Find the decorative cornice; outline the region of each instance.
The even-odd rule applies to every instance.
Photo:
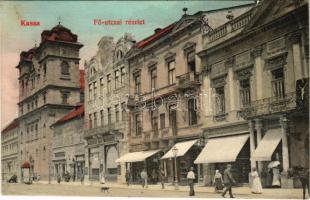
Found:
[[[225,66],[228,68],[233,67],[235,62],[235,58],[233,57],[229,57],[225,62]]]
[[[299,43],[301,39],[301,33],[299,32],[295,32],[291,34],[290,33],[289,39],[291,42],[295,44],[295,43]]]
[[[256,58],[262,55],[263,49],[263,47],[262,46],[258,46],[256,47],[253,49],[252,49],[251,53],[254,58]]]
[[[176,53],[169,52],[167,53],[166,53],[164,57],[166,61],[167,62],[168,62],[175,59],[176,55]]]

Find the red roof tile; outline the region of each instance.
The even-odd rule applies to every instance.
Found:
[[[76,118],[82,115],[84,115],[84,105],[82,104],[83,105],[79,105],[74,108],[76,109],[74,109],[68,113],[63,117],[54,123],[53,126],[63,123],[67,122],[68,121]]]
[[[7,127],[3,129],[2,132],[3,133],[7,132],[19,126],[19,123],[17,119],[14,119],[10,124],[6,126]]]
[[[80,72],[80,80],[79,78],[80,84],[80,90],[83,91],[84,91],[85,83],[85,70],[79,70]]]
[[[141,41],[140,41],[135,45],[139,48],[142,48],[150,44],[158,39],[171,32],[175,25],[175,23],[173,23],[162,29],[157,31],[157,32],[150,36],[146,38]]]

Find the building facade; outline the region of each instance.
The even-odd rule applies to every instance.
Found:
[[[17,67],[19,71],[19,104],[19,115],[20,129],[19,136],[20,140],[19,163],[21,165],[25,162],[30,163],[31,173],[35,173],[40,175],[42,179],[47,179],[53,170],[51,161],[52,157],[52,146],[53,132],[50,126],[76,106],[81,100],[79,62],[79,50],[83,45],[78,42],[77,35],[73,34],[69,29],[59,24],[50,30],[46,30],[41,33],[41,41],[39,46],[33,48],[28,51],[23,51],[20,55],[20,61]]]
[[[19,123],[17,119],[15,119],[1,131],[1,164],[2,166],[1,170],[2,176],[2,180],[5,181],[9,179],[13,174],[18,175],[19,173],[20,166],[18,157],[19,147],[19,140],[18,136],[19,132]],[[17,178],[20,179],[20,177]]]
[[[86,178],[97,181],[101,175],[105,176],[107,180],[112,181],[125,182],[125,174],[126,168],[124,164],[116,163],[116,159],[120,156],[128,152],[127,141],[127,136],[129,127],[127,109],[127,99],[126,94],[129,94],[128,73],[128,66],[125,55],[135,42],[130,34],[126,34],[115,42],[112,37],[103,37],[99,42],[97,55],[92,58],[89,62],[85,63],[86,78],[85,101],[85,113],[86,125],[84,137],[87,142],[86,151]]]
[[[270,175],[270,163],[274,161],[280,163],[279,168],[281,172],[281,187],[291,187],[295,184],[292,179],[288,179],[287,170],[294,166],[309,167],[309,134],[308,111],[309,85],[308,14],[308,1],[262,1],[250,10],[238,17],[231,17],[230,21],[208,33],[204,35],[204,50],[199,52],[204,68],[204,82],[203,86],[207,92],[205,99],[206,104],[204,130],[204,136],[206,140],[206,145],[195,162],[204,164],[204,168],[209,177],[213,177],[215,169],[223,170],[227,163],[233,164],[234,175],[239,183],[249,183],[248,174],[254,166],[258,168],[262,181],[263,186],[271,186]],[[219,145],[223,146],[221,150],[214,154]],[[207,182],[211,184],[211,178]]]
[[[187,9],[183,9],[184,14],[180,20],[173,23],[162,29],[156,28],[154,34],[139,42],[134,46],[127,56],[129,64],[130,73],[129,77],[130,93],[128,104],[130,111],[130,119],[129,145],[130,153],[122,157],[119,161],[129,163],[133,181],[139,181],[139,174],[143,168],[146,168],[148,175],[154,174],[159,174],[159,170],[164,170],[169,182],[176,180],[182,184],[187,184],[186,174],[189,168],[193,166],[198,176],[196,181],[201,180],[203,176],[201,168],[201,165],[195,165],[194,160],[200,152],[203,143],[202,132],[202,126],[205,118],[203,113],[204,103],[201,97],[204,93],[201,89],[202,81],[202,66],[199,57],[195,54],[202,50],[202,33],[207,33],[215,27],[225,23],[228,19],[222,16],[232,12],[238,15],[248,10],[252,5],[247,5],[205,12],[198,12],[192,15],[186,13]],[[131,158],[136,156],[136,160]],[[173,153],[173,149],[178,149],[174,152]]]
[[[54,169],[53,174],[55,181],[59,175],[63,179],[65,174],[67,171],[70,175],[73,181],[80,180],[84,178],[85,162],[85,144],[83,136],[84,114],[84,105],[79,105],[71,111],[52,125],[54,131],[53,138],[53,151],[52,149],[53,157],[53,167]]]

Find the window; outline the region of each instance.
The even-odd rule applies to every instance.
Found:
[[[21,115],[23,115],[23,105],[21,103],[20,110]]]
[[[188,115],[189,125],[193,125],[197,124],[197,110],[196,99],[192,98],[193,99],[189,99],[188,102]]]
[[[134,117],[135,123],[135,132],[136,136],[138,136],[142,134],[141,119],[141,118],[140,114],[135,114],[135,119]]]
[[[38,103],[38,99],[36,97],[35,102],[35,106],[37,109]]]
[[[46,156],[46,149],[44,145],[43,150],[43,160],[45,160]]]
[[[168,81],[169,85],[172,84],[174,84],[176,82],[175,77],[175,61],[170,61],[168,64]]]
[[[115,89],[119,88],[119,70],[117,70],[113,73],[115,73],[115,80],[114,78],[115,84]]]
[[[250,105],[251,101],[250,84],[250,80],[248,79],[243,79],[245,80],[240,80],[240,93],[241,103],[241,107],[245,107]]]
[[[215,98],[215,109],[216,115],[220,115],[225,113],[225,99],[224,86],[222,87],[216,88],[215,91],[216,91]]]
[[[120,83],[121,81],[121,86],[124,86],[125,84],[125,76],[126,72],[125,71],[125,67],[122,67],[121,70],[121,78]]]
[[[46,136],[46,125],[44,123],[43,128],[43,138],[47,137]]]
[[[107,75],[107,92],[110,93],[111,91],[111,75],[109,75],[111,74]]]
[[[93,84],[93,94],[94,92],[93,97],[94,95],[94,100],[96,100],[97,94],[97,82],[96,80]]]
[[[61,97],[62,95],[61,99],[62,97],[62,104],[68,104],[69,92],[61,92]]]
[[[22,145],[23,141],[23,132],[21,132],[20,135],[20,142]]]
[[[38,124],[35,124],[35,138],[38,139]]]
[[[104,92],[103,93],[104,89],[104,79],[102,78],[100,78],[100,96],[103,96]]]
[[[195,72],[196,68],[195,57],[195,51],[192,51],[188,53],[187,56],[187,64],[189,72]]]
[[[122,121],[125,121],[126,119],[126,105],[124,101],[122,104],[121,102],[122,114]]]
[[[69,75],[69,64],[67,62],[63,61],[61,65],[61,74],[64,75]]]
[[[46,93],[44,93],[43,96],[43,103],[46,104]]]
[[[94,127],[92,125],[92,114],[89,114],[89,128],[90,128]]]
[[[118,50],[117,53],[117,59],[119,60],[123,58],[123,52],[120,50]]]
[[[111,108],[109,106],[108,111],[108,124],[110,127],[111,123]]]
[[[89,100],[92,100],[92,94],[93,96],[92,91],[93,85],[91,84],[89,84]]]
[[[43,68],[43,77],[46,78],[47,71],[47,67],[46,63],[44,63]]]
[[[38,157],[39,153],[37,148],[36,151],[36,157]]]
[[[156,83],[157,75],[157,71],[155,67],[154,70],[153,68],[150,72],[151,78],[151,91],[156,89]]]
[[[151,112],[151,120],[152,130],[155,132],[153,133],[158,133],[158,111],[156,110],[152,111]]]
[[[119,122],[119,105],[115,105],[115,121],[118,122]]]
[[[136,94],[140,94],[141,90],[141,79],[140,75],[136,75],[134,79],[135,81],[135,92]]]
[[[284,98],[285,94],[284,81],[284,75],[283,68],[281,68],[272,71],[272,85],[274,96],[278,98]]]
[[[30,103],[27,103],[27,109],[29,113],[30,110]]]
[[[102,127],[104,124],[104,110],[100,110],[100,121]]]
[[[95,112],[94,115],[94,127],[97,127],[98,123],[97,118],[97,112]]]

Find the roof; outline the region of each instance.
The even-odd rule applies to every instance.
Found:
[[[67,28],[60,24],[58,24],[50,30],[44,30],[41,34],[41,44],[45,42],[46,41],[60,41],[67,42],[76,43],[78,42],[78,38],[77,35],[72,33],[70,29]]]
[[[175,25],[175,23],[173,23],[160,30],[156,32],[152,35],[140,41],[136,44],[136,47],[141,48],[142,48],[146,46],[156,40],[171,32]]]
[[[80,90],[83,91],[84,91],[85,85],[85,70],[79,70],[80,74],[80,80],[79,78],[80,84]]]
[[[78,105],[72,110],[60,119],[53,124],[52,126],[53,126],[65,123],[71,120],[79,117],[80,116],[84,115],[84,105],[82,104],[80,105]]]
[[[14,119],[10,124],[6,126],[7,127],[3,129],[2,132],[3,133],[7,132],[13,129],[18,127],[19,125],[19,121],[16,119]]]

